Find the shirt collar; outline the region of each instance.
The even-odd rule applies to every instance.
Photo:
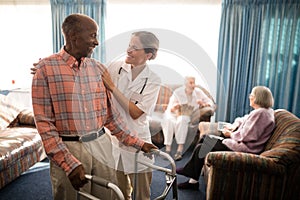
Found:
[[[79,68],[78,64],[79,64],[75,57],[74,57],[65,51],[64,46],[63,46],[60,51],[59,54],[62,58],[62,60],[64,60],[70,68],[77,68],[77,69]],[[82,57],[81,60],[82,66],[86,66],[84,64],[85,57]]]
[[[147,63],[146,62],[146,66],[145,67],[138,76],[141,78],[147,78],[151,75],[149,75],[150,73],[150,69]],[[124,63],[122,66],[122,69],[126,71],[128,74],[131,70],[131,65],[129,64]]]

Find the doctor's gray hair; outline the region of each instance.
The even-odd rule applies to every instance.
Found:
[[[157,37],[152,33],[147,31],[139,31],[132,33],[132,36],[135,36],[139,38],[141,43],[142,43],[145,53],[152,53],[152,55],[150,59],[149,60],[155,59],[157,55],[157,53],[159,46],[159,41]]]

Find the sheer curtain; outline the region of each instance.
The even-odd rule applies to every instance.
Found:
[[[50,0],[51,6],[52,15],[53,31],[53,51],[56,52],[60,50],[64,43],[63,38],[61,31],[61,25],[65,17],[73,13],[80,13],[88,15],[92,18],[98,23],[99,27],[99,46],[95,50],[92,56],[102,62],[105,62],[105,47],[104,43],[105,37],[105,28],[106,6],[106,0],[83,0],[79,1],[75,0]]]
[[[275,102],[274,108],[285,108],[300,117],[299,103],[299,99],[300,86],[299,82],[300,74],[299,64],[300,46],[300,39],[299,35],[300,29],[300,3],[296,0],[238,0],[223,0],[222,5],[222,10],[219,41],[218,64],[217,102],[218,106],[216,120],[223,120],[232,122],[235,118],[250,112],[249,100],[248,96],[252,88],[256,85],[264,85],[270,88],[273,93]]]

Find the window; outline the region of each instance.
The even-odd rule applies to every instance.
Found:
[[[0,27],[6,27],[1,29],[1,34],[0,41],[1,47],[0,47],[2,64],[1,65],[2,73],[0,73],[0,89],[8,89],[24,87],[28,89],[31,85],[32,76],[30,73],[30,68],[34,62],[38,61],[38,59],[46,56],[52,53],[52,47],[51,16],[50,5],[0,5]]]
[[[187,56],[181,55],[171,49],[160,49],[157,59],[149,63],[155,65],[154,69],[160,72],[164,69],[174,69],[174,76],[169,76],[177,81],[176,77],[198,73],[204,83],[209,82],[211,88],[215,90],[216,79],[216,74],[208,66],[212,64],[216,67],[220,16],[221,14],[221,3],[205,4],[181,4],[177,3],[169,4],[166,3],[162,4],[155,3],[147,4],[136,4],[132,3],[124,5],[124,1],[112,1],[108,0],[107,9],[106,32],[106,39],[109,40],[123,33],[133,31],[139,29],[151,28],[170,31],[176,35],[180,35],[190,42],[203,49],[203,53],[211,59],[212,63],[200,58],[198,60],[200,64],[196,64],[188,56],[193,54],[197,55],[198,52],[192,52],[193,48],[185,50]],[[0,89],[23,88],[30,88],[32,77],[30,73],[30,66],[39,59],[52,54],[52,28],[50,4],[44,1],[43,4],[20,4],[0,5],[0,27],[7,27],[1,30],[0,44],[1,42],[2,70],[6,72],[0,74]],[[125,39],[124,54],[128,44],[129,37]],[[178,42],[179,49],[183,44],[174,40],[174,43]],[[165,42],[160,38],[161,46]],[[211,91],[214,97],[214,91]]]
[[[184,83],[177,80],[186,75],[193,75],[198,74],[197,83],[207,86],[208,82],[211,90],[215,90],[216,80],[216,71],[219,28],[221,13],[221,3],[208,4],[198,3],[182,4],[184,3],[159,4],[154,1],[154,3],[127,4],[121,3],[110,3],[107,7],[107,12],[106,39],[109,40],[123,33],[136,31],[138,29],[147,29],[154,30],[154,33],[161,33],[159,30],[165,30],[169,36],[161,35],[157,35],[160,40],[160,50],[156,59],[148,63],[153,65],[153,69],[159,74],[163,76],[163,81],[170,83]],[[164,49],[164,44],[169,38],[179,49]],[[123,45],[124,53],[126,49],[130,38],[128,37]],[[187,41],[192,44],[187,47],[182,41]],[[190,59],[191,54],[198,58],[194,59]],[[204,58],[199,54],[202,49]],[[185,48],[180,54],[181,48]],[[156,32],[154,29],[160,29]],[[182,40],[178,40],[179,36]],[[214,94],[215,91],[210,91]]]
[[[2,62],[1,67],[3,73],[0,74],[0,89],[10,89],[23,87],[28,88],[31,86],[32,75],[30,73],[30,68],[34,62],[38,61],[38,59],[46,56],[52,54],[52,34],[50,5],[0,5],[0,27],[6,27],[1,29],[1,38],[0,36]]]

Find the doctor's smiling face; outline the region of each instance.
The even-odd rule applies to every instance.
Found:
[[[145,65],[147,60],[155,59],[157,51],[159,43],[159,42],[155,35],[149,32],[145,31],[140,31],[138,32],[133,33],[127,49],[127,56],[125,60],[126,64],[131,64],[132,67]]]
[[[140,40],[137,36],[133,36],[131,39],[131,40],[127,49],[127,55],[125,61],[127,64],[131,64],[132,67],[144,65],[151,55],[148,55],[152,53],[149,53],[147,54],[144,49],[142,44],[141,44]]]

